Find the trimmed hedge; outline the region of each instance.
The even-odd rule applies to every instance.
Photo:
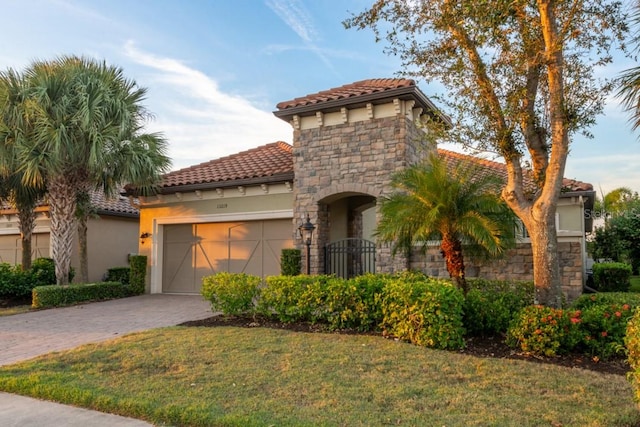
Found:
[[[615,292],[619,291],[624,292],[628,291],[630,287],[630,278],[632,273],[632,269],[631,265],[623,263],[611,262],[613,263],[597,263],[593,265],[593,270],[594,286],[596,290],[603,292]]]
[[[204,277],[201,292],[204,298],[210,301],[213,311],[220,311],[227,315],[233,315],[252,314],[254,311],[254,299],[258,294],[258,288],[262,280],[260,277],[249,275],[243,273],[237,274],[223,272],[213,275]]]
[[[270,276],[265,279],[265,286],[261,289],[258,307],[258,311],[264,315],[276,318],[283,323],[303,322],[310,322],[315,323],[324,320],[323,309],[324,294],[323,289],[329,280],[343,280],[327,276],[311,276],[303,275],[301,276]]]
[[[386,283],[379,297],[379,302],[383,316],[381,324],[385,335],[390,335],[417,345],[441,349],[459,349],[464,347],[464,338],[463,315],[464,297],[461,291],[449,281],[415,276],[400,276],[392,279]]]
[[[108,269],[103,281],[110,282],[119,282],[125,285],[129,285],[130,281],[131,269],[128,267],[114,267]]]
[[[55,307],[69,305],[86,302],[98,301],[131,296],[131,288],[119,282],[100,282],[88,284],[74,284],[62,286],[56,285],[39,286],[33,289],[32,296],[32,307],[39,308]]]
[[[284,276],[296,276],[300,274],[302,266],[301,259],[301,251],[298,249],[282,249],[281,256],[281,274]]]
[[[130,270],[129,284],[130,286],[132,295],[139,295],[144,294],[146,287],[147,260],[147,256],[141,255],[133,255],[129,258]]]

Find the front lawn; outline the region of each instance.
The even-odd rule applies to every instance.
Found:
[[[261,328],[248,329],[232,327],[205,328],[173,327],[133,334],[105,343],[87,345],[75,350],[47,355],[31,361],[0,368],[0,390],[33,396],[143,419],[158,424],[193,426],[379,426],[385,425],[424,426],[631,426],[640,424],[640,415],[632,398],[633,393],[624,376],[599,374],[589,371],[515,360],[473,357],[455,352],[431,350],[375,336],[296,332]]]

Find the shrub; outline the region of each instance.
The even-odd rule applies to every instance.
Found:
[[[630,277],[632,273],[632,268],[629,264],[613,262],[614,263],[597,263],[593,265],[593,273],[595,289],[602,292],[628,291],[630,287]]]
[[[50,285],[56,284],[57,282],[55,271],[55,264],[54,259],[42,257],[43,258],[38,258],[32,261],[32,265],[30,270],[32,283],[32,287]],[[75,271],[72,267],[69,272],[69,282],[72,282],[75,275]]]
[[[380,294],[388,277],[381,275],[367,274],[346,280],[336,279],[328,281],[325,288],[324,313],[324,319],[328,324],[330,329],[352,329],[362,331],[376,330],[382,319],[382,312],[376,300],[376,295]]]
[[[640,311],[636,311],[628,323],[626,330],[626,335],[624,340],[628,355],[628,361],[632,371],[628,373],[628,378],[634,390],[636,402],[640,402]]]
[[[427,278],[416,274],[407,274],[398,276],[387,281],[378,300],[381,308],[383,317],[382,322],[383,333],[419,345],[433,348],[446,349],[458,349],[464,347],[464,331],[462,318],[464,301],[463,293],[447,281]]]
[[[574,349],[581,339],[580,331],[578,325],[580,321],[580,311],[566,311],[538,305],[524,307],[512,322],[507,331],[507,344],[512,347],[518,347],[526,353],[537,355],[550,356],[566,353]]]
[[[281,255],[281,274],[284,276],[295,276],[301,274],[301,251],[298,249],[283,249]]]
[[[0,263],[0,298],[9,299],[24,299],[30,296],[32,288],[31,280],[29,272],[23,272],[19,266],[12,266],[7,263]]]
[[[143,255],[132,255],[129,259],[130,268],[129,287],[130,295],[139,295],[145,293],[146,283],[147,257]]]
[[[32,306],[36,308],[55,307],[75,304],[83,302],[97,301],[123,297],[128,296],[128,289],[119,282],[101,282],[89,284],[75,284],[62,286],[58,285],[53,285],[39,286],[34,288],[32,294]]]
[[[640,307],[640,294],[636,293],[622,292],[605,292],[607,293],[583,294],[571,303],[571,308],[579,310],[583,310],[598,305],[619,305],[621,306],[627,304],[632,308]]]
[[[253,312],[253,304],[254,298],[258,295],[258,291],[261,281],[260,277],[249,275],[242,273],[229,273],[224,272],[204,277],[201,292],[205,299],[210,301],[213,311],[220,311],[224,314],[229,315],[239,315]]]
[[[470,289],[465,299],[464,324],[467,333],[471,335],[492,335],[506,333],[510,323],[521,309],[533,303],[534,295],[534,287],[532,282],[515,282],[479,279],[468,279]]]
[[[108,269],[105,277],[105,281],[109,282],[113,281],[122,283],[124,285],[129,285],[130,281],[131,269],[128,267],[114,267]]]
[[[308,321],[315,322],[322,318],[322,312],[324,305],[324,296],[323,289],[327,281],[336,279],[329,276],[270,276],[266,278],[264,287],[261,291],[258,309],[264,315],[276,317],[279,321],[287,323],[302,321]]]
[[[620,305],[616,304],[597,304],[599,305],[588,306],[575,313],[580,313],[579,322],[581,337],[580,347],[589,354],[604,359],[617,355],[623,355],[625,351],[624,344],[627,323],[633,315],[632,307],[628,304],[624,304]]]

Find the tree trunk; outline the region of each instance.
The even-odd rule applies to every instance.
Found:
[[[455,239],[451,238],[451,236],[445,234],[442,236],[441,247],[442,253],[445,259],[447,271],[455,283],[463,292],[466,295],[468,291],[468,286],[465,277],[465,269],[461,242]]]
[[[535,221],[528,227],[532,249],[534,270],[535,298],[535,303],[557,308],[561,308],[562,304],[562,282],[560,272],[555,219],[548,221]]]
[[[48,190],[51,215],[51,250],[53,259],[55,263],[56,282],[60,285],[65,285],[69,283],[69,275],[71,267],[71,261],[72,249],[75,238],[76,224],[75,212],[76,206],[76,191],[69,177],[65,176],[53,176],[48,183]]]
[[[87,226],[87,217],[83,215],[78,220],[78,231],[79,253],[80,271],[80,275],[79,279],[81,283],[89,283],[88,274],[88,261]]]
[[[23,271],[27,270],[31,268],[32,254],[32,236],[35,225],[36,215],[33,206],[29,207],[19,207],[18,214],[20,227],[22,251],[21,254],[21,267]]]

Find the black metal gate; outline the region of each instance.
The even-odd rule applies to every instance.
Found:
[[[338,277],[349,278],[367,273],[375,273],[375,257],[376,247],[375,243],[364,239],[352,238],[348,238],[327,244],[325,250],[325,274],[333,274]]]

